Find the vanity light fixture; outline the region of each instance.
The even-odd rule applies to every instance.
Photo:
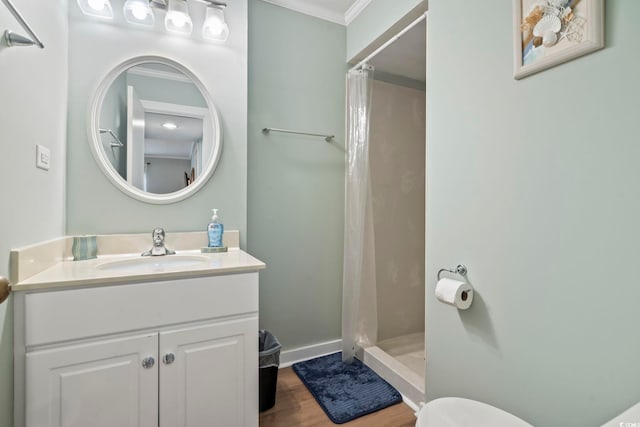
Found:
[[[141,25],[152,26],[155,21],[153,12],[151,9],[149,0],[126,0],[123,9],[124,16],[127,22]]]
[[[229,35],[229,31],[227,23],[226,23],[223,9],[227,6],[224,3],[213,1],[209,1],[209,4],[206,9],[206,18],[203,27],[202,35],[204,39],[219,41],[226,41]]]
[[[169,0],[167,12],[165,18],[165,26],[168,31],[185,34],[191,34],[193,25],[188,12],[187,0]]]
[[[127,23],[144,26],[153,27],[155,23],[155,13],[164,13],[164,24],[167,31],[188,36],[192,33],[193,27],[192,19],[189,13],[189,2],[204,4],[204,8],[196,10],[206,12],[202,29],[202,39],[219,42],[225,42],[229,36],[229,28],[225,18],[224,10],[227,6],[226,2],[215,0],[124,0],[123,15]],[[78,5],[85,15],[106,19],[114,19],[111,0],[77,0]]]
[[[84,14],[95,17],[99,18],[108,19],[113,19],[113,12],[110,0],[77,0],[78,5]]]

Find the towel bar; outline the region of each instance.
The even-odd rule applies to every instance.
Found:
[[[17,46],[28,46],[35,45],[42,49],[44,48],[44,45],[31,28],[24,18],[12,3],[10,0],[2,0],[5,4],[5,5],[14,17],[21,25],[31,38],[26,37],[12,32],[13,31],[7,30],[4,33],[4,38],[8,47]]]
[[[335,137],[335,135],[318,134],[314,133],[302,132],[290,130],[274,128],[263,128],[262,132],[266,135],[272,132],[277,132],[293,134],[312,136],[323,137],[326,142],[331,142]]]

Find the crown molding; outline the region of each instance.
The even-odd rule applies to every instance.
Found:
[[[370,4],[372,0],[357,0],[345,13],[344,18],[345,24],[348,25],[357,17],[358,17],[363,10]]]
[[[263,0],[263,1],[301,13],[312,16],[335,23],[341,25],[346,25],[345,18],[342,14],[317,5],[313,5],[306,2],[301,2],[298,0]]]

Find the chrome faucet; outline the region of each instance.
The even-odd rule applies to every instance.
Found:
[[[153,247],[148,251],[142,253],[141,256],[159,256],[170,255],[175,254],[175,251],[168,249],[165,245],[165,231],[161,228],[155,228],[152,233],[153,241]]]

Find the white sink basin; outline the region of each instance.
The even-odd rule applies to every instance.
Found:
[[[208,262],[209,258],[205,256],[193,255],[167,255],[163,256],[155,256],[143,257],[121,260],[110,261],[97,265],[96,268],[100,270],[118,272],[153,271],[177,270],[202,265]]]

